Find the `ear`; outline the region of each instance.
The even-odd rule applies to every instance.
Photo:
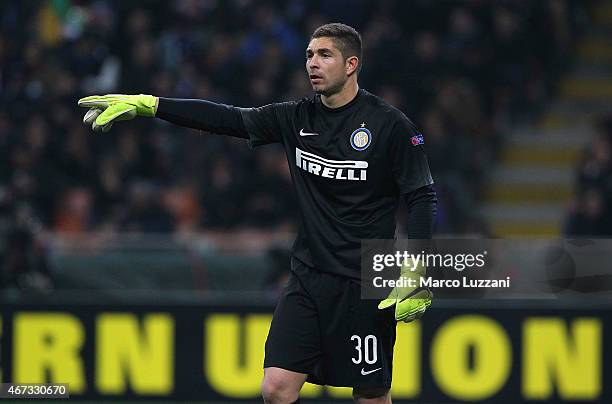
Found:
[[[352,74],[356,72],[359,66],[359,61],[358,57],[354,56],[350,57],[346,59],[345,67],[347,76],[351,76]]]

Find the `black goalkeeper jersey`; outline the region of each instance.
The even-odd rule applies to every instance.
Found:
[[[296,102],[276,103],[257,108],[240,109],[253,147],[270,143],[282,143],[286,152],[301,214],[301,225],[293,249],[293,256],[315,269],[356,279],[360,279],[360,240],[365,239],[395,238],[397,209],[399,196],[433,183],[423,145],[423,136],[403,113],[367,91],[360,89],[353,101],[339,108],[331,109],[325,106],[318,95]]]

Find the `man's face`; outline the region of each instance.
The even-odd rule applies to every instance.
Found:
[[[344,85],[347,80],[346,67],[345,60],[339,49],[335,45],[333,40],[328,37],[313,38],[309,44],[306,51],[306,67],[313,90],[317,93],[325,95],[330,95],[339,91]]]

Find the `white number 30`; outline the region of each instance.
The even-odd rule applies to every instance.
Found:
[[[357,358],[353,357],[352,360],[353,363],[358,364],[362,362],[363,358],[367,364],[373,364],[377,362],[377,339],[375,335],[367,335],[363,340],[363,345],[361,337],[357,335],[354,335],[350,337],[351,341],[356,341],[356,345],[355,348],[357,352]]]

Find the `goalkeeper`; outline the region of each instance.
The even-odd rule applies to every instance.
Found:
[[[183,126],[248,139],[251,147],[279,142],[285,149],[297,198],[300,215],[300,229],[292,251],[291,276],[275,310],[265,349],[263,395],[265,403],[299,403],[299,393],[305,381],[353,388],[354,401],[362,403],[389,403],[396,321],[411,321],[421,316],[431,302],[431,294],[425,289],[396,288],[381,302],[360,299],[360,242],[364,239],[394,239],[396,230],[396,213],[399,199],[403,198],[409,206],[408,238],[423,239],[431,238],[436,207],[436,196],[432,186],[433,182],[423,147],[424,137],[404,114],[373,94],[359,88],[357,79],[362,63],[362,43],[360,34],[348,25],[333,23],[316,28],[306,49],[306,70],[315,95],[295,102],[276,103],[256,108],[241,108],[200,100],[182,100],[143,95],[113,95],[84,97],[78,104],[88,109],[83,120],[97,132],[106,132],[117,122],[140,117],[156,117]],[[409,276],[422,276],[425,269],[421,267]]]

